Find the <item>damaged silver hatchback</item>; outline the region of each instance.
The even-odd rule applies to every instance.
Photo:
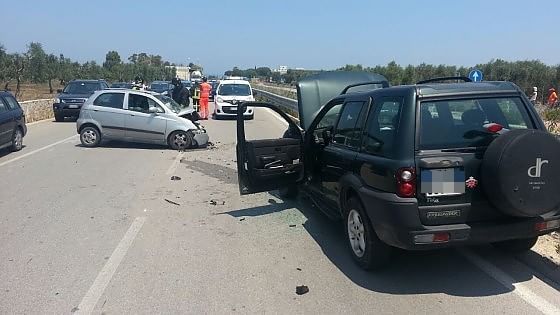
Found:
[[[209,139],[207,132],[197,121],[198,115],[191,106],[183,107],[169,97],[157,93],[122,89],[109,89],[94,93],[83,105],[77,123],[77,131],[80,135],[81,143],[87,147],[94,147],[100,144],[101,140],[107,139],[134,142],[168,145],[172,149],[179,150],[207,146]]]

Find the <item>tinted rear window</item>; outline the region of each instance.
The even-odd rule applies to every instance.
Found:
[[[100,95],[94,100],[93,105],[97,106],[113,108],[119,109],[123,109],[123,107],[124,93],[105,93]]]
[[[486,132],[484,125],[490,123],[497,123],[508,129],[524,129],[534,127],[520,98],[479,98],[474,99],[431,101],[421,102],[420,107],[420,149],[440,149],[485,146],[492,138],[492,134]]]

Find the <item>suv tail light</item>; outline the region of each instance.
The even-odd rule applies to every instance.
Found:
[[[396,175],[397,185],[397,195],[400,197],[408,198],[416,196],[416,176],[414,168],[402,168],[397,171]]]

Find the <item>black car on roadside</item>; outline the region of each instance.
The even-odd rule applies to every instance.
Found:
[[[174,87],[170,82],[166,81],[154,81],[152,82],[151,82],[148,88],[149,91],[152,91],[158,93],[167,95],[171,95],[171,91],[172,91]]]
[[[441,78],[404,86],[390,86],[383,76],[369,73],[349,72],[325,72],[302,80],[297,84],[299,115],[298,124],[276,106],[264,103],[245,103],[238,107],[237,132],[237,156],[239,188],[242,195],[279,189],[281,195],[287,198],[303,193],[311,198],[330,218],[342,220],[350,254],[363,269],[377,268],[388,263],[393,249],[422,250],[488,243],[505,250],[516,252],[529,250],[540,236],[560,229],[560,140],[550,133],[523,91],[511,82],[472,82],[467,78]],[[283,138],[246,140],[243,115],[246,106],[271,108],[289,125]]]
[[[96,91],[110,88],[105,80],[72,80],[62,90],[58,90],[58,94],[53,105],[53,110],[56,122],[64,121],[64,117],[70,117],[77,118],[79,115],[81,107],[86,100]]]
[[[26,134],[27,130],[25,116],[23,111],[17,100],[15,98],[10,92],[4,91],[0,91],[0,149],[9,148],[14,151],[20,151],[23,147],[23,138]]]
[[[124,82],[116,82],[111,84],[111,88],[118,88],[127,89],[131,89],[133,88],[133,84],[132,83]]]

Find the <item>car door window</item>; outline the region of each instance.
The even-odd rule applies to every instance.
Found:
[[[0,100],[0,113],[3,113],[8,111],[9,110],[7,105],[1,97]]]
[[[333,138],[333,143],[353,148],[357,148],[360,146],[361,134],[361,124],[359,123],[362,110],[366,102],[360,101],[358,102],[348,102],[345,104],[340,116]]]
[[[105,93],[100,95],[94,100],[93,105],[98,106],[119,109],[123,109],[124,93]]]
[[[149,108],[151,107],[157,107],[159,112],[164,112],[163,108],[153,100],[145,96],[136,94],[129,94],[128,103],[128,110],[144,113],[149,113]]]
[[[388,157],[393,157],[395,140],[398,128],[402,102],[402,98],[384,98],[379,102],[375,102],[371,109],[368,121],[366,127],[365,137],[363,143],[363,149],[366,153]]]
[[[18,103],[15,99],[14,97],[10,96],[3,97],[6,101],[9,108],[10,109],[16,109],[20,108],[19,104]]]

